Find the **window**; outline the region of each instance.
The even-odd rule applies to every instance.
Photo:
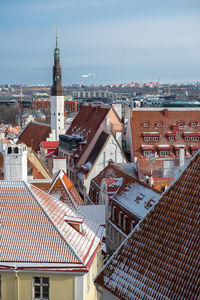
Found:
[[[160,156],[168,156],[169,155],[169,151],[167,150],[161,150],[160,152]]]
[[[193,122],[189,125],[192,127],[197,127],[197,123],[195,122]]]
[[[37,300],[48,300],[49,298],[49,278],[47,277],[35,277],[33,278],[34,290],[34,299]]]
[[[127,219],[127,215],[125,215],[123,221],[123,230],[126,231]]]
[[[190,137],[189,136],[185,136],[185,141],[190,141]]]
[[[153,139],[154,141],[158,141],[158,137],[156,136],[154,136]]]
[[[60,112],[58,112],[58,115],[60,115]]]
[[[183,126],[185,125],[184,122],[179,122],[178,124],[179,128],[185,127]]]
[[[12,153],[12,148],[10,147],[8,147],[7,153],[10,154]]]
[[[149,136],[145,136],[144,139],[144,141],[151,141],[152,139],[153,138]]]
[[[193,141],[198,141],[199,140],[199,136],[192,136],[191,139]]]
[[[132,231],[133,230],[135,226],[135,222],[132,220],[130,224],[130,231]]]
[[[121,226],[122,222],[122,212],[120,210],[119,214],[118,225]]]
[[[175,139],[175,137],[173,136],[169,136],[168,139],[170,141],[174,141]]]
[[[154,125],[159,128],[163,127],[163,123],[159,122]]]
[[[145,156],[148,156],[152,154],[152,151],[147,150],[143,152],[144,157]]]
[[[112,218],[113,222],[115,218],[115,213],[116,207],[114,205],[112,208]]]
[[[149,127],[149,123],[145,122],[144,124],[143,122],[143,127],[147,127],[145,128]]]
[[[18,154],[16,153],[20,152],[18,151],[18,147],[15,147],[14,149],[14,153]]]

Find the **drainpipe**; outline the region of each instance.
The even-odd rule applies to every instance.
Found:
[[[16,271],[17,283],[17,300],[19,300],[19,280],[18,271]]]

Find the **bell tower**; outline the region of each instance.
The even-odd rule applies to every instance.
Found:
[[[58,40],[57,31],[56,33],[56,47],[54,50],[54,56],[53,77],[53,85],[51,89],[51,132],[50,139],[56,141],[60,140],[59,139],[59,134],[61,134],[65,133],[64,130],[64,90],[62,84],[62,75],[60,63],[60,51],[58,47]]]

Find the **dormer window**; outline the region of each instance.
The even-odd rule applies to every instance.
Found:
[[[197,127],[197,122],[195,120],[194,122],[190,122],[190,126],[194,128]]]
[[[85,231],[83,229],[84,218],[82,218],[71,216],[66,216],[64,217],[64,221],[65,221],[76,230],[80,233],[84,235],[85,233]]]
[[[185,122],[183,121],[178,121],[177,124],[179,128],[183,128],[185,126]]]
[[[141,125],[145,128],[148,128],[150,126],[149,122],[145,122]]]
[[[160,128],[164,127],[163,126],[163,122],[156,122],[155,125],[155,127]]]

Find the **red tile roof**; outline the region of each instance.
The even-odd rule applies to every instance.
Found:
[[[96,282],[116,296],[121,299],[199,299],[200,295],[199,283],[200,277],[200,249],[199,245],[200,229],[199,219],[200,211],[200,200],[199,196],[200,178],[200,153],[197,154],[177,180],[171,185],[158,202],[132,232],[111,258],[97,277]]]
[[[83,105],[80,110],[71,124],[69,128],[66,133],[68,135],[81,136],[82,138],[82,150],[79,149],[73,154],[76,155],[76,160],[78,160],[81,156],[87,147],[89,143],[95,134],[97,130],[105,118],[108,113],[110,109],[111,108],[92,105]]]
[[[185,141],[184,136],[192,135],[199,136],[200,130],[200,122],[195,121],[200,119],[200,109],[175,108],[163,109],[162,108],[152,109],[145,108],[141,109],[132,109],[131,127],[132,133],[133,152],[137,159],[140,178],[143,178],[143,175],[150,173],[150,166],[152,172],[158,177],[163,177],[163,161],[169,159],[179,161],[179,157],[175,157],[175,149],[181,145],[187,148],[186,155],[186,159],[191,158],[192,153],[191,151],[193,146],[200,146],[200,141]],[[170,150],[170,157],[156,157],[155,163],[150,164],[149,159],[143,156],[142,150],[151,150],[158,151],[158,146],[167,145]],[[159,135],[159,140],[157,141],[153,139],[149,141],[144,141],[144,136],[150,136],[154,137]],[[175,137],[175,141],[168,140],[169,135]],[[192,127],[192,123],[196,122],[196,127]],[[144,123],[149,123],[148,127],[144,127]],[[157,123],[161,123],[162,127],[157,127]],[[184,125],[179,127],[180,121]]]
[[[0,181],[1,199],[1,213],[0,217],[1,229],[1,244],[0,267],[6,268],[25,269],[38,269],[58,270],[81,271],[86,272],[90,266],[94,256],[98,248],[102,234],[102,229],[96,224],[84,216],[81,233],[73,227],[64,217],[71,217],[75,219],[83,219],[82,215],[72,209],[62,202],[45,193],[45,192],[33,186],[22,182]]]
[[[48,138],[51,131],[51,126],[47,124],[40,123],[34,122],[30,122],[27,126],[23,131],[19,137],[18,142],[19,143],[23,142],[24,143],[28,146],[26,147],[32,147],[32,149],[36,152],[40,150],[40,148],[39,146],[41,141],[45,141],[47,137]]]
[[[82,199],[71,181],[64,171],[60,170],[62,171],[59,171],[51,186],[48,193],[57,198],[61,201],[65,203],[74,209],[78,209],[79,204],[80,205],[84,205],[84,203]]]

